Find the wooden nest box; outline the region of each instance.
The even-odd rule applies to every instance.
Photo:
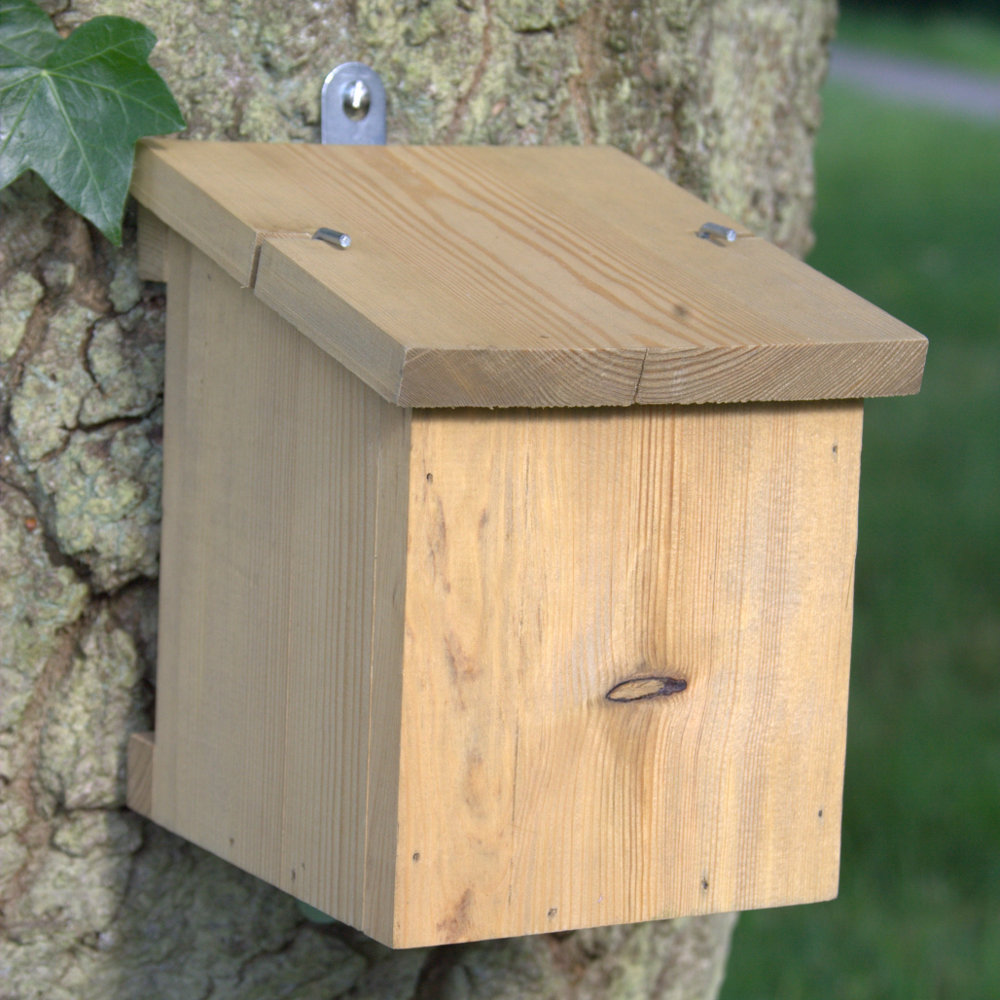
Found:
[[[140,151],[132,190],[141,204],[140,267],[168,285],[164,506],[156,731],[130,741],[130,805],[156,822],[384,943],[407,947],[829,899],[837,889],[863,397],[917,392],[926,352],[924,338],[612,148],[417,148],[150,141]],[[312,237],[324,226],[351,235],[347,250]],[[706,221],[736,232],[699,239]]]

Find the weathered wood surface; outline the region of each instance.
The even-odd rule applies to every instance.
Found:
[[[166,259],[169,228],[149,210],[139,204],[136,214],[139,235],[136,247],[136,258],[137,271],[140,278],[147,281],[164,282],[166,278]]]
[[[401,934],[426,933],[427,913],[435,913],[436,931],[460,939],[831,898],[837,887],[861,433],[860,402],[585,411],[416,413],[413,417],[400,786],[397,919]],[[684,679],[685,690],[663,697],[613,704],[606,695],[626,679],[651,675]]]
[[[399,723],[399,656],[391,651],[402,643],[402,606],[393,607],[393,586],[403,570],[390,561],[406,540],[398,495],[405,485],[408,412],[387,403],[227,276],[220,268],[171,232],[168,257],[168,334],[163,557],[152,818],[243,868],[363,928],[369,925],[363,898],[380,898],[376,880],[393,876],[380,855],[395,815],[397,757],[380,752],[384,730],[372,731],[383,713]],[[391,913],[392,883],[376,913]],[[368,812],[382,820],[369,839]]]
[[[825,899],[836,894],[861,436],[861,403],[855,401],[733,406],[411,411],[386,402],[188,243],[171,232],[167,255],[168,327],[164,515],[156,741],[151,808],[142,778],[132,804],[164,826],[385,942],[408,947]],[[621,682],[650,675],[683,679],[684,689],[667,698],[612,702],[607,694]]]
[[[408,406],[575,406],[850,398],[918,391],[927,347],[924,337],[752,233],[612,147],[352,147],[191,143],[148,139],[139,154],[132,190],[140,202],[389,400]],[[696,236],[705,221],[723,222],[739,233],[735,242],[724,245]],[[310,237],[323,226],[349,233],[353,242],[346,253]]]

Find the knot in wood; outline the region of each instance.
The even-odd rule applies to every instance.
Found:
[[[614,702],[631,702],[669,696],[684,691],[688,682],[684,679],[665,676],[643,676],[627,679],[616,684],[606,694],[606,700]]]

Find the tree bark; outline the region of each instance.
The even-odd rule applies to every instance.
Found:
[[[0,1000],[144,998],[491,998],[710,998],[719,992],[733,918],[725,915],[395,953],[340,925],[318,926],[305,921],[291,899],[124,810],[124,750],[128,732],[151,728],[155,654],[164,306],[163,288],[137,279],[132,226],[122,249],[112,247],[29,176],[0,194],[0,957]],[[339,62],[356,59],[375,65],[388,86],[390,143],[608,143],[621,147],[795,253],[808,249],[812,191],[811,150],[836,0],[639,0],[324,0],[286,5],[267,0],[51,0],[44,4],[65,31],[96,14],[121,14],[143,20],[160,38],[153,60],[175,91],[194,138],[317,141],[321,79]]]

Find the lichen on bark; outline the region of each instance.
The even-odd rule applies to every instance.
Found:
[[[408,952],[392,952],[340,925],[310,927],[289,898],[122,809],[125,735],[147,725],[155,642],[164,290],[137,280],[131,225],[123,249],[115,251],[28,175],[0,193],[0,994],[6,1000],[139,998],[351,997],[355,1000],[479,998],[711,998],[717,993],[733,918],[720,916]],[[333,65],[358,58],[378,68],[388,88],[391,143],[608,143],[621,147],[782,245],[801,254],[808,246],[812,188],[811,145],[819,117],[818,92],[835,12],[834,0],[596,0],[321,0],[284,6],[265,0],[44,0],[62,31],[100,13],[141,19],[160,37],[153,56],[188,118],[190,138],[317,140],[320,82]]]

